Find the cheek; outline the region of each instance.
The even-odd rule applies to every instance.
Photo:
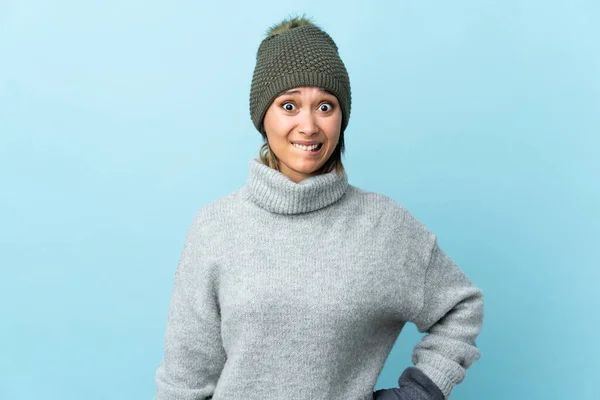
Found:
[[[323,127],[324,126],[326,130],[326,131],[330,137],[335,137],[339,136],[341,128],[342,119],[341,114],[325,119]]]
[[[265,129],[272,131],[274,133],[279,134],[288,130],[291,125],[291,118],[280,115],[275,111],[269,113],[265,116],[264,123]]]

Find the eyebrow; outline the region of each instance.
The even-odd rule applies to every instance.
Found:
[[[280,94],[282,95],[289,95],[294,94],[298,94],[301,92],[298,90],[293,89],[291,90],[286,91],[282,93]],[[319,90],[320,92],[328,94],[334,96],[334,94],[327,90],[320,88]]]

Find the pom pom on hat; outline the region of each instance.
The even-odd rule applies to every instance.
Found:
[[[309,18],[304,16],[300,17],[294,17],[287,19],[285,19],[281,22],[270,27],[267,31],[266,35],[267,37],[279,34],[287,30],[302,26],[309,25],[316,26],[313,21]]]

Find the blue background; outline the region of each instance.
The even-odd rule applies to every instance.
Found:
[[[192,216],[203,206],[246,184],[249,158],[256,157],[262,141],[249,120],[248,97],[256,50],[267,28],[292,13],[306,13],[335,38],[352,80],[353,110],[346,136],[345,164],[351,185],[391,196],[437,234],[442,247],[483,291],[486,301],[484,325],[477,342],[483,356],[467,372],[466,380],[454,389],[452,399],[596,399],[600,373],[598,240],[600,236],[600,24],[600,4],[596,1],[434,1],[390,2],[308,1],[283,2],[15,1],[0,1],[0,399],[150,399],[155,392],[154,375],[162,355],[167,313],[175,268]],[[411,323],[398,339],[375,388],[397,387],[397,377],[410,363],[411,350],[421,337]]]

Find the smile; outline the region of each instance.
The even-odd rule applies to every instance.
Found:
[[[294,147],[295,147],[304,152],[309,154],[310,155],[314,155],[320,153],[323,147],[323,143],[311,146],[304,146],[292,143]]]

